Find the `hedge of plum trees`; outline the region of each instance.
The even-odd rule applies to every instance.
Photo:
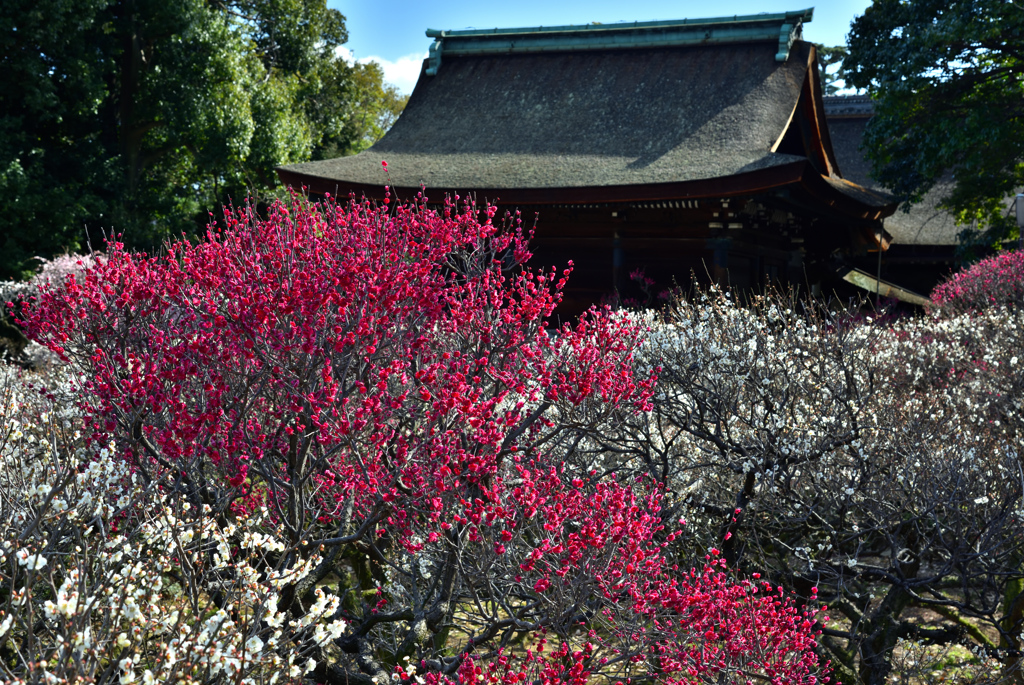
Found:
[[[451,203],[433,212],[422,196],[407,205],[294,201],[259,218],[249,206],[229,212],[201,243],[176,243],[154,258],[111,245],[106,256],[45,284],[26,314],[29,333],[64,360],[40,374],[7,373],[4,413],[0,636],[5,678],[18,682],[503,682],[820,682],[829,677],[848,683],[927,680],[956,653],[965,662],[944,673],[965,682],[1023,682],[1019,667],[1024,610],[1021,436],[1024,330],[1012,257],[981,264],[935,291],[936,311],[911,317],[864,316],[774,294],[742,306],[714,289],[654,314],[596,311],[561,331],[544,328],[570,271],[525,271],[529,236],[516,215],[499,222],[493,208]]]
[[[525,270],[529,233],[515,216],[495,220],[494,208],[449,202],[435,212],[422,196],[409,203],[278,203],[262,218],[249,206],[230,211],[202,242],[176,242],[156,257],[133,253],[114,242],[92,266],[42,289],[24,309],[27,333],[60,357],[45,372],[5,372],[0,460],[0,670],[9,682],[348,683],[578,683],[631,678],[669,683],[730,682],[816,683],[828,677],[815,642],[824,620],[815,601],[805,604],[754,574],[737,574],[717,549],[685,551],[668,482],[637,470],[603,468],[588,448],[603,434],[637,422],[658,398],[657,369],[643,358],[648,325],[627,315],[598,310],[555,332],[545,327],[569,272]]]

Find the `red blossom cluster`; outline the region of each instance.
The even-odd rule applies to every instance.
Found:
[[[113,439],[142,483],[231,521],[267,511],[275,534],[287,542],[274,571],[319,554],[310,576],[282,593],[279,608],[300,619],[312,594],[337,586],[337,615],[349,628],[325,648],[310,644],[312,681],[365,683],[390,676],[434,682],[583,683],[595,675],[614,678],[653,674],[665,682],[818,682],[814,619],[768,587],[731,578],[712,556],[699,569],[681,572],[664,553],[675,535],[660,515],[662,491],[652,481],[580,464],[578,447],[622,415],[649,409],[656,374],[638,371],[636,358],[646,330],[632,318],[596,310],[557,331],[546,328],[569,272],[528,270],[528,234],[517,215],[495,220],[495,208],[448,202],[433,210],[421,194],[411,204],[296,200],[273,205],[263,219],[249,206],[232,210],[199,243],[174,242],[159,256],[138,255],[111,243],[106,259],[62,285],[43,289],[26,320],[29,332],[83,372],[86,423],[94,438]]]
[[[653,627],[667,637],[657,645],[660,671],[675,675],[667,681],[681,683],[698,682],[710,675],[734,671],[738,682],[745,682],[755,674],[774,682],[810,682],[816,669],[814,619],[810,614],[796,610],[782,587],[773,588],[769,582],[758,582],[759,574],[753,574],[753,580],[736,581],[727,574],[725,560],[714,560],[721,553],[712,547],[706,565],[656,585],[658,613]],[[685,632],[703,638],[704,643],[699,650],[671,638]],[[811,588],[811,600],[815,598],[817,588]],[[787,645],[787,650],[779,650],[778,645]]]
[[[985,308],[1003,305],[1020,306],[1024,301],[1024,251],[1012,251],[996,254],[954,274],[934,289],[931,294],[932,301],[943,309],[955,313],[980,310]]]

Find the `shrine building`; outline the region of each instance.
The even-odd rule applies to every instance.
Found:
[[[891,195],[845,178],[830,139],[814,46],[801,40],[803,24],[812,20],[812,9],[793,12],[709,19],[487,30],[426,31],[435,39],[404,113],[379,142],[359,155],[279,167],[282,182],[315,194],[382,198],[386,181],[380,162],[386,159],[394,196],[411,199],[423,186],[432,202],[458,192],[538,219],[533,263],[540,266],[575,264],[560,313],[569,316],[614,294],[640,297],[629,275],[639,269],[661,289],[708,280],[751,292],[771,283],[829,293],[858,286],[913,300],[913,294],[879,280],[868,266],[893,240],[882,221],[897,209]]]

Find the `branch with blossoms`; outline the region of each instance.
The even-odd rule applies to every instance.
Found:
[[[1024,301],[1024,250],[1002,252],[982,260],[952,275],[933,289],[930,298],[938,310],[956,315],[993,308],[1006,307],[1020,308]]]

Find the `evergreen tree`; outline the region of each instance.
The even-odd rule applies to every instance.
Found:
[[[393,117],[404,103],[398,98],[388,99],[380,70],[344,62],[336,49],[347,40],[344,17],[319,0],[11,0],[0,22],[0,276],[16,277],[32,270],[33,258],[81,248],[87,236],[98,247],[104,233],[122,234],[129,245],[152,248],[169,236],[197,232],[218,204],[273,190],[277,165],[358,151],[365,139],[381,133],[373,129],[380,108]]]
[[[865,136],[865,150],[874,163],[874,177],[909,203],[919,202],[938,181],[951,178],[954,186],[943,202],[963,224],[985,231],[963,237],[994,246],[1017,236],[1017,228],[1008,211],[1007,198],[1024,184],[1024,57],[1024,10],[1018,4],[995,0],[877,0],[854,22],[848,35],[849,55],[844,61],[844,77],[848,86],[867,89],[875,100],[875,114]]]

